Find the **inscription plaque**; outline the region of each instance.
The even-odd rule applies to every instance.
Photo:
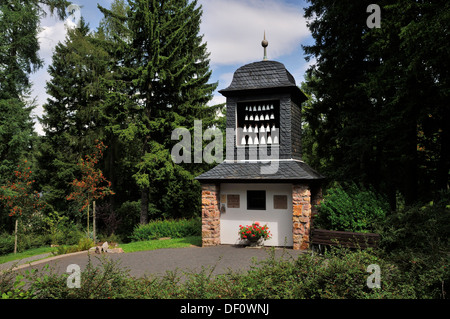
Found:
[[[240,208],[240,195],[228,194],[227,197],[227,207],[230,208]]]
[[[287,209],[287,195],[274,195],[274,209]]]

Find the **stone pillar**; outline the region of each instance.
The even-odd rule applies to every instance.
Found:
[[[202,187],[202,246],[212,246],[220,244],[220,206],[219,200],[220,186],[215,184],[203,184]]]
[[[310,237],[311,217],[311,192],[309,186],[304,184],[294,184],[292,189],[293,211],[293,249],[298,250],[305,250],[309,248]]]

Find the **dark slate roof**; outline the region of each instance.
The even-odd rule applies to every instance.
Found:
[[[278,170],[273,174],[261,174],[261,170],[263,166],[269,167],[269,163],[255,162],[223,162],[207,172],[204,173],[196,178],[198,180],[202,182],[214,181],[227,182],[254,182],[259,181],[263,182],[274,181],[281,181],[283,182],[305,180],[320,180],[326,178],[311,168],[304,162],[293,160],[288,161],[278,161]]]
[[[295,79],[289,72],[282,63],[274,61],[260,61],[245,65],[236,70],[234,74],[233,79],[229,87],[220,91],[220,93],[224,93],[233,91],[237,91],[255,89],[275,88],[286,87],[296,87]]]

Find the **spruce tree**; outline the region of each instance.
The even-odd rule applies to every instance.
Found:
[[[202,120],[205,127],[213,125],[216,109],[206,105],[217,85],[208,83],[211,74],[206,46],[199,34],[200,21],[202,12],[196,1],[191,2],[183,0],[157,1],[138,0],[129,2],[126,17],[121,17],[117,14],[111,14],[106,9],[101,10],[128,31],[126,40],[118,47],[123,51],[122,70],[122,80],[129,83],[129,95],[135,106],[128,108],[127,125],[116,130],[123,140],[136,146],[135,163],[136,170],[133,175],[141,193],[141,223],[147,223],[149,207],[158,211],[171,209],[176,212],[164,212],[179,215],[198,207],[199,199],[194,193],[193,188],[198,191],[198,185],[193,180],[193,167],[174,165],[171,158],[170,150],[174,143],[171,139],[171,132],[178,127],[186,127],[193,130],[194,119]]]
[[[427,199],[435,191],[448,188],[449,172],[450,167],[448,86],[448,22],[450,17],[448,1],[399,1],[393,4],[389,1],[377,2],[381,9],[381,27],[372,29],[367,24],[369,1],[348,1],[310,0],[310,5],[305,11],[305,15],[309,20],[308,24],[315,42],[311,45],[303,46],[308,58],[316,57],[317,61],[308,71],[306,87],[313,98],[303,112],[308,125],[308,136],[314,136],[315,147],[307,146],[304,150],[315,150],[308,155],[317,163],[323,164],[322,171],[331,178],[341,181],[354,181],[373,186],[390,197],[391,208],[395,208],[398,195],[403,196],[407,204],[412,204],[422,196]]]
[[[0,2],[0,184],[4,184],[12,175],[19,162],[25,157],[30,159],[37,137],[33,129],[33,121],[31,112],[36,105],[30,97],[31,84],[29,80],[29,74],[42,67],[42,62],[38,54],[39,48],[38,34],[40,25],[40,18],[45,14],[42,5],[48,5],[51,13],[56,12],[61,19],[66,15],[64,11],[69,2],[62,0],[32,0],[28,1],[10,0]],[[0,219],[4,216],[5,211],[0,211]],[[1,225],[5,225],[4,220],[0,220]]]
[[[103,93],[100,76],[106,72],[107,54],[93,42],[88,25],[81,19],[79,27],[69,31],[65,41],[56,46],[49,72],[52,78],[47,83],[46,87],[49,97],[47,103],[43,105],[45,112],[41,120],[45,134],[42,138],[39,157],[40,169],[40,176],[39,180],[46,194],[47,201],[62,210],[66,207],[64,198],[68,195],[68,183],[79,175],[76,167],[80,154],[86,154],[94,144],[96,140],[104,138],[104,132],[102,104]]]

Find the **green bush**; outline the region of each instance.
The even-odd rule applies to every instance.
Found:
[[[225,274],[213,275],[214,267],[204,267],[198,272],[182,272],[176,271],[168,272],[163,276],[154,276],[139,278],[133,278],[128,275],[128,270],[121,269],[118,262],[105,257],[100,259],[102,265],[94,266],[89,258],[88,266],[81,272],[81,288],[71,289],[67,287],[67,273],[59,274],[51,269],[44,272],[33,272],[22,278],[17,276],[15,281],[11,273],[0,275],[0,295],[5,298],[86,299],[126,298],[135,299],[148,298],[152,299],[179,298],[199,299],[206,298],[259,299],[276,299],[280,298],[291,299],[357,299],[440,298],[448,295],[444,290],[435,290],[435,284],[440,282],[441,278],[433,278],[431,271],[421,280],[415,281],[410,272],[405,273],[395,264],[369,249],[352,251],[345,249],[335,249],[323,256],[307,254],[300,255],[295,259],[289,256],[276,257],[272,249],[268,258],[255,263],[249,272],[229,272]],[[368,288],[367,283],[368,276],[367,267],[372,264],[380,265],[381,272],[381,288]],[[30,284],[26,287],[21,283],[23,278]],[[425,280],[429,283],[424,285]]]
[[[437,200],[424,204],[417,204],[411,207],[405,207],[388,215],[381,233],[381,240],[380,245],[389,259],[398,264],[401,270],[410,281],[415,283],[416,293],[420,295],[442,297],[450,282],[450,192],[441,192]]]
[[[79,244],[73,245],[64,245],[56,247],[56,250],[52,253],[55,255],[67,254],[90,249],[92,247],[94,247],[94,243],[92,239],[88,238],[84,237],[86,238],[81,238],[78,243]]]
[[[419,204],[393,212],[387,216],[382,232],[382,244],[384,248],[390,252],[397,251],[413,250],[416,252],[424,253],[428,255],[433,254],[441,254],[443,250],[448,250],[450,246],[450,192],[445,193],[441,193],[439,199],[425,204]]]
[[[0,255],[3,255],[11,253],[14,251],[14,236],[6,233],[2,233],[4,234],[0,234]]]
[[[361,189],[355,184],[351,184],[345,187],[338,184],[330,188],[326,193],[323,200],[318,209],[318,214],[314,220],[314,224],[316,228],[322,228],[330,230],[361,232],[376,232],[376,230],[384,219],[389,209],[388,202],[383,198],[371,190],[365,189]]]
[[[117,217],[120,221],[117,228],[117,234],[125,239],[125,237],[130,235],[133,231],[135,225],[139,223],[140,217],[140,200],[136,201],[127,201],[122,204],[115,212]]]
[[[201,236],[201,218],[194,218],[192,219],[179,219],[175,220],[171,219],[165,220],[158,220],[152,221],[145,225],[140,225],[136,226],[130,238],[134,241],[138,241],[151,240],[163,237],[179,238],[183,237],[192,236]]]

